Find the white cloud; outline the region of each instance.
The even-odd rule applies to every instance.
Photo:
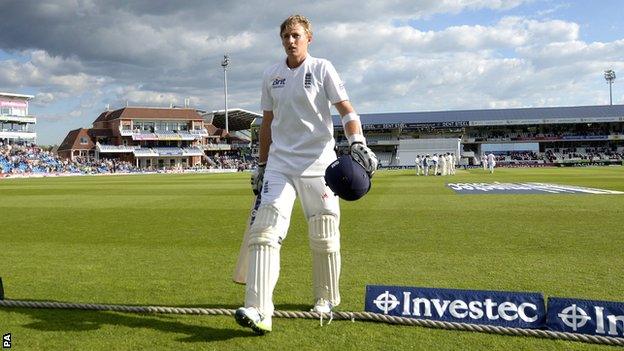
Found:
[[[35,90],[36,98],[32,105],[40,108],[43,116],[49,115],[87,127],[108,102],[113,108],[123,106],[126,100],[132,105],[168,106],[172,102],[179,105],[189,96],[193,105],[210,110],[223,108],[223,72],[220,64],[223,53],[230,53],[231,63],[228,75],[229,105],[259,111],[260,80],[263,69],[284,56],[277,33],[280,20],[293,13],[304,13],[313,21],[314,37],[310,50],[314,56],[330,58],[346,82],[350,96],[359,112],[403,111],[588,104],[605,103],[603,69],[624,70],[624,38],[610,42],[590,42],[582,40],[580,24],[562,19],[540,19],[508,15],[508,11],[533,0],[438,0],[363,2],[344,0],[301,3],[295,7],[284,0],[211,2],[192,0],[180,3],[135,0],[30,2],[5,0],[3,4],[4,22],[0,23],[0,50],[21,55],[20,59],[6,59],[0,63],[0,90],[19,91],[23,89]],[[460,17],[485,8],[497,18],[495,22],[466,25],[460,21],[439,30],[427,30],[409,25],[416,18],[420,24],[441,14]],[[49,113],[45,108],[59,108],[66,106],[62,113]],[[557,11],[537,12],[537,16],[551,15]]]

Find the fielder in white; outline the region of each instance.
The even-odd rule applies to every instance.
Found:
[[[416,175],[419,176],[421,171],[422,161],[421,156],[419,155],[417,155],[415,161],[415,165]]]
[[[261,334],[272,331],[273,291],[279,276],[281,243],[286,238],[295,199],[299,196],[308,225],[309,244],[312,252],[314,307],[312,311],[329,314],[332,308],[340,303],[339,280],[341,266],[339,225],[340,217],[339,200],[326,185],[324,179],[325,170],[337,158],[334,150],[333,125],[329,107],[333,104],[341,115],[346,137],[349,141],[351,155],[363,165],[371,177],[378,164],[376,156],[366,145],[359,118],[349,101],[343,84],[332,64],[327,60],[313,57],[308,54],[308,46],[312,40],[311,24],[304,16],[296,15],[288,18],[280,25],[280,35],[287,57],[264,71],[261,101],[263,116],[259,137],[259,167],[252,177],[252,187],[255,193],[262,191],[262,198],[255,221],[249,231],[249,262],[245,298],[245,306],[238,309],[235,314],[236,322]]]
[[[487,161],[489,172],[492,173],[494,172],[494,168],[496,163],[495,160],[495,156],[491,153],[487,155]]]
[[[448,157],[449,157],[449,163],[451,167],[450,166],[451,171],[451,175],[455,175],[456,173],[456,160],[454,154],[455,153],[450,153]]]
[[[446,176],[447,174],[447,160],[445,154],[440,154],[439,158],[439,162],[441,170],[441,174],[442,176]]]

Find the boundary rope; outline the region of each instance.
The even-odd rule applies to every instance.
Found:
[[[513,328],[497,326],[438,321],[385,315],[367,312],[333,312],[333,319],[337,320],[366,321],[372,321],[384,323],[416,326],[439,329],[469,331],[504,335],[525,336],[581,342],[617,346],[624,346],[624,338],[580,334],[534,329]],[[196,308],[153,306],[137,306],[102,304],[73,303],[42,301],[0,300],[0,307],[19,308],[64,309],[70,309],[155,314],[213,315],[223,315],[230,316],[234,315],[235,310],[220,308]],[[293,311],[274,311],[274,317],[286,318],[320,319],[321,315],[315,312]]]

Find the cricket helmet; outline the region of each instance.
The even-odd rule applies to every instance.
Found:
[[[359,199],[365,195],[371,188],[371,181],[369,176],[363,167],[349,155],[345,155],[340,157],[328,166],[325,172],[325,181],[328,187],[337,195],[341,198],[348,201],[354,201]]]

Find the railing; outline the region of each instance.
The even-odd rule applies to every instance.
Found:
[[[149,148],[138,148],[132,151],[135,157],[157,157],[159,156],[158,152],[156,152],[153,150]]]
[[[207,144],[203,146],[204,151],[205,150],[212,151],[231,150],[231,145],[227,144]]]
[[[15,138],[32,139],[37,137],[37,133],[35,132],[21,131],[12,131],[9,130],[5,131],[0,131],[0,138]]]
[[[196,140],[200,139],[205,136],[208,136],[208,131],[205,129],[200,130],[184,131],[157,131],[153,132],[135,129],[136,130],[127,129],[123,129],[122,126],[119,126],[119,131],[122,136],[131,136],[133,140]]]
[[[200,147],[191,147],[187,148],[183,148],[183,155],[186,156],[203,156],[204,154],[204,150]]]
[[[136,146],[114,145],[103,145],[98,142],[97,144],[96,142],[96,148],[98,152],[103,153],[128,153],[140,148],[140,146]]]
[[[123,129],[121,125],[119,127],[119,131],[122,136],[131,136],[134,132],[130,129]]]
[[[189,133],[195,135],[204,136],[208,136],[209,134],[207,130],[208,129],[201,129],[199,130],[190,130]]]
[[[36,123],[36,117],[32,116],[33,115],[23,116],[18,116],[12,115],[0,114],[0,121],[7,122],[15,122],[32,123]]]

